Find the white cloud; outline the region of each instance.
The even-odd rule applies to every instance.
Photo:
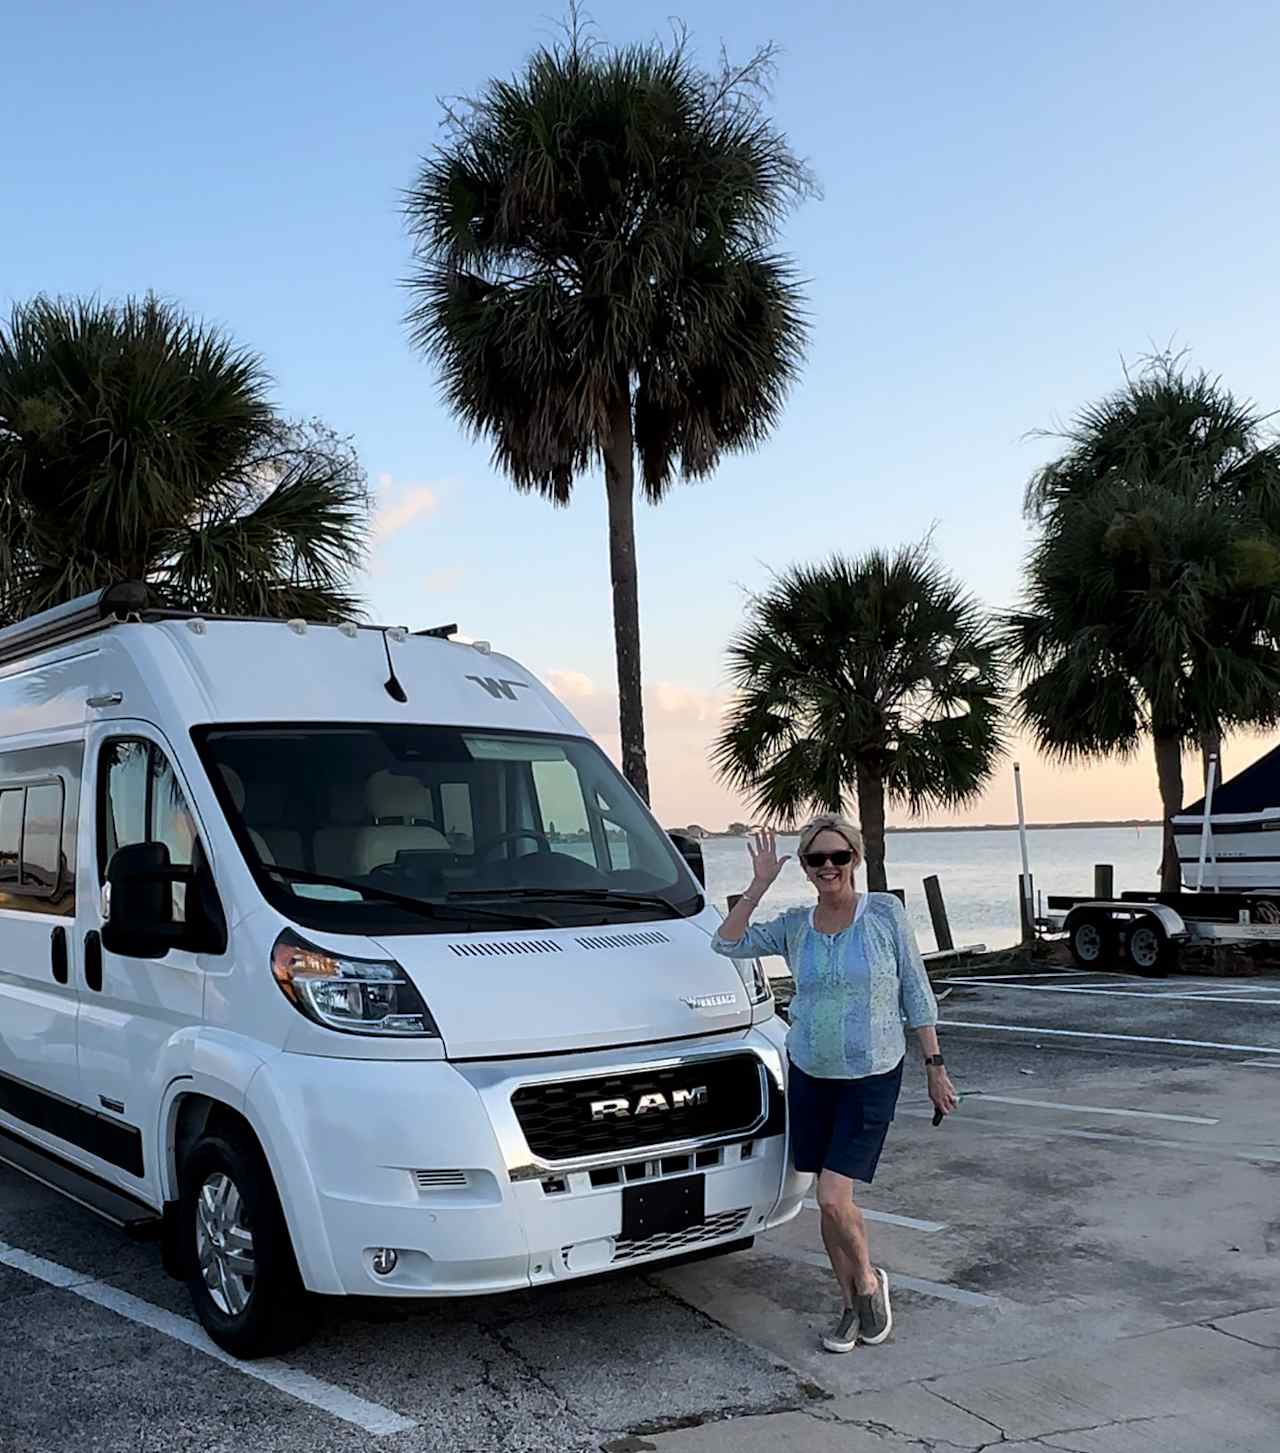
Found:
[[[654,711],[674,724],[678,722],[692,725],[717,724],[722,716],[725,702],[718,693],[704,691],[668,682],[657,682],[646,688],[646,708],[651,715]]]
[[[415,482],[398,482],[389,474],[378,475],[376,495],[377,501],[372,528],[373,538],[376,544],[384,543],[419,517],[434,514],[439,507],[438,486]]]
[[[579,701],[595,697],[597,693],[595,685],[591,678],[584,673],[569,669],[554,669],[547,672],[545,678],[552,691],[558,696],[567,701]]]

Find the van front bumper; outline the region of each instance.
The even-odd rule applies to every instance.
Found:
[[[652,1263],[744,1240],[796,1216],[811,1180],[790,1170],[784,1111],[785,1080],[784,1029],[775,1020],[739,1037],[488,1064],[331,1059],[285,1053],[263,1067],[249,1089],[257,1121],[288,1128],[289,1152],[269,1154],[304,1281],[313,1292],[401,1297],[462,1295],[510,1290]],[[755,1058],[766,1090],[761,1114],[722,1134],[549,1160],[532,1152],[511,1101],[518,1088],[678,1067],[696,1072],[725,1054]],[[691,1175],[702,1176],[706,1215],[695,1226],[624,1237],[623,1205],[626,1188]]]

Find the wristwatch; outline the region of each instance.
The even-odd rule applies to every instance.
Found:
[[[937,1066],[940,1067],[945,1065],[945,1060],[940,1053],[925,1057],[924,1064],[929,1067]]]

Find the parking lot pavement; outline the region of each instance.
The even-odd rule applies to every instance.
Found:
[[[1067,975],[1052,978],[955,983],[944,1004],[943,1045],[964,1101],[946,1126],[932,1127],[921,1072],[913,1064],[879,1176],[866,1195],[875,1257],[890,1270],[896,1317],[894,1342],[839,1358],[821,1353],[816,1338],[835,1310],[814,1210],[741,1255],[666,1271],[510,1297],[424,1305],[324,1305],[314,1342],[282,1362],[243,1366],[216,1355],[191,1322],[184,1290],[163,1277],[154,1245],[132,1242],[38,1187],[0,1170],[0,1453],[321,1450],[679,1450],[826,1449],[1051,1448],[1093,1453],[1208,1447],[1274,1453],[1280,1351],[1280,981],[1143,980]]]

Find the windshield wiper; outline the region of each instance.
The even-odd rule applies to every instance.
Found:
[[[450,900],[474,898],[495,899],[506,898],[523,899],[542,899],[599,905],[643,908],[648,907],[664,909],[669,916],[678,917],[682,916],[679,908],[669,900],[658,895],[632,893],[609,889],[548,887],[544,888],[523,887],[507,889],[461,890],[450,892],[447,896]]]
[[[534,927],[558,927],[554,920],[544,915],[466,908],[432,900],[420,899],[364,884],[358,880],[263,863],[263,870],[291,882],[305,883],[349,889],[369,898],[394,905],[428,918],[452,921],[492,921],[512,925]]]

